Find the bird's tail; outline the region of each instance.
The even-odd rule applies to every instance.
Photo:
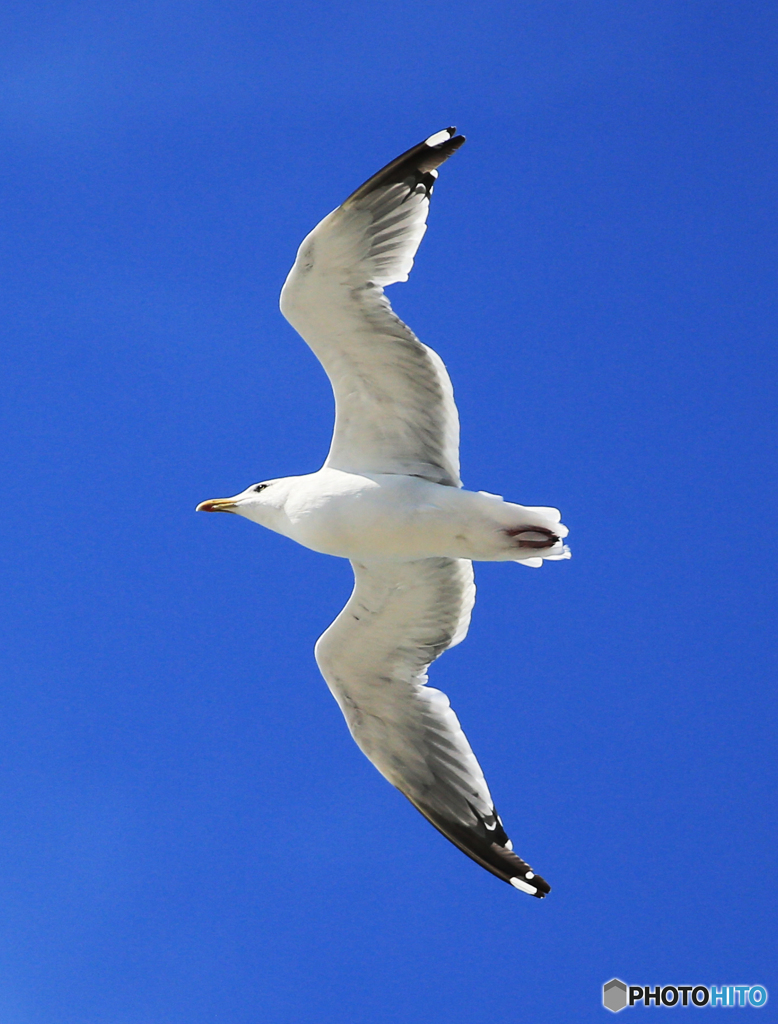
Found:
[[[544,560],[563,560],[571,557],[570,547],[563,543],[563,538],[567,536],[568,530],[561,522],[561,512],[556,508],[540,506],[522,506],[522,522],[520,526],[506,528],[504,532],[510,537],[521,553],[513,561],[532,567],[540,567]]]

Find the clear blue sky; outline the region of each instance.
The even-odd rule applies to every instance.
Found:
[[[760,1020],[778,1020],[774,935],[775,561],[776,5],[765,2],[301,2],[8,2],[0,12],[2,404],[2,600],[8,637],[0,653],[0,1021],[4,1024],[506,1024],[604,1020],[599,987],[614,974],[632,984],[763,983],[773,995]],[[359,754],[315,666],[311,647],[350,593],[349,565],[311,553],[236,517],[194,515],[195,504],[274,476],[316,470],[326,453],[334,410],[325,374],[277,310],[278,292],[304,234],[366,177],[402,150],[451,123],[469,140],[443,169],[412,280],[390,290],[395,309],[447,361],[461,411],[464,484],[526,503],[561,507],[574,559],[534,571],[513,565],[477,566],[478,600],[469,640],[435,665],[431,681],[450,694],[518,849],[554,887],[543,903],[512,891],[449,846]]]

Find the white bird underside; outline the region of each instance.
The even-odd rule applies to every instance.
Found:
[[[304,241],[281,294],[281,311],[319,358],[332,383],[336,404],[335,430],[325,467],[355,474],[397,474],[422,478],[449,487],[459,488],[459,423],[450,379],[440,357],[395,316],[382,288],[407,278],[425,230],[429,201],[438,168],[465,140],[449,128],[406,152],[370,179],[316,227]],[[523,891],[542,898],[550,887],[515,854],[496,812],[484,776],[445,694],[426,685],[428,667],[436,657],[466,636],[475,594],[471,561],[453,558],[428,558],[418,561],[352,561],[356,587],[346,607],[317,643],[316,656],[320,668],[342,710],[356,742],[373,764],[449,839],[489,871]],[[559,542],[552,557],[566,557]],[[533,551],[533,565],[542,562],[542,553]]]

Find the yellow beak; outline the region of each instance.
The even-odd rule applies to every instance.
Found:
[[[236,503],[231,499],[214,499],[202,502],[196,507],[196,511],[217,512],[234,512]]]

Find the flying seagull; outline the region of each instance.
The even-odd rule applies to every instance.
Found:
[[[319,472],[256,483],[233,497],[202,502],[196,510],[237,513],[318,552],[350,559],[356,583],[348,603],[315,645],[316,662],[344,715],[354,740],[372,763],[449,840],[489,872],[522,891],[542,899],[551,889],[515,852],[494,804],[479,764],[444,693],[427,685],[429,664],[466,636],[475,596],[472,560],[511,561],[534,567],[569,556],[558,509],[520,506],[493,494],[463,490],[459,473],[459,424],[451,382],[441,358],[394,315],[383,287],[407,279],[423,234],[437,170],[466,140],[448,127],[403,153],[363,184],[305,237],[281,293],[281,311],[318,357],[330,379],[336,402],[335,428],[328,457]]]

